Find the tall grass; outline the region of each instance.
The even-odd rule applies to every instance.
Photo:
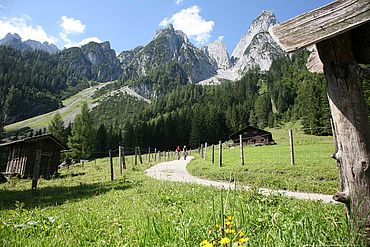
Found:
[[[295,157],[295,165],[291,165],[290,158],[290,150],[288,132],[288,128],[285,127],[271,130],[273,137],[276,141],[278,145],[264,146],[248,146],[244,147],[245,166],[241,166],[239,147],[228,149],[224,144],[223,154],[222,167],[218,167],[218,147],[215,148],[215,164],[211,165],[211,151],[208,147],[206,159],[197,159],[188,166],[188,171],[194,175],[217,180],[228,180],[231,178],[243,184],[258,187],[264,187],[276,189],[283,189],[299,191],[333,194],[339,191],[338,170],[335,162],[331,157],[334,151],[333,141],[331,137],[321,137],[306,135],[296,126],[294,133]]]
[[[114,182],[110,181],[108,159],[101,159],[96,162],[85,163],[84,168],[80,165],[73,166],[69,169],[63,168],[59,177],[49,180],[39,180],[38,196],[30,196],[31,180],[11,179],[8,183],[0,185],[0,245],[7,246],[199,246],[200,242],[208,237],[209,230],[222,221],[221,211],[226,215],[234,215],[236,227],[244,230],[251,246],[315,246],[330,245],[365,246],[358,238],[358,234],[351,230],[346,221],[344,207],[340,205],[325,204],[318,202],[301,201],[279,196],[262,196],[255,192],[224,191],[221,204],[221,192],[217,189],[188,184],[158,181],[144,175],[144,169],[153,164],[146,164],[133,167],[131,158],[128,158],[128,168],[121,177],[118,173],[118,167],[115,163],[116,176]]]

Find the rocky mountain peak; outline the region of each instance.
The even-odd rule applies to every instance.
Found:
[[[0,39],[0,45],[5,45],[21,51],[32,50],[42,50],[47,52],[51,54],[57,53],[59,50],[54,44],[49,44],[48,42],[44,42],[42,43],[38,41],[32,40],[27,40],[23,42],[22,43],[22,38],[16,33],[13,34],[9,33],[2,39]]]
[[[269,28],[272,26],[277,24],[278,22],[274,14],[270,11],[263,11],[251,24],[249,28],[247,33],[243,36],[235,48],[232,54],[232,60],[236,62],[244,53],[244,52],[247,48],[251,42],[254,36],[262,32],[268,32]]]
[[[22,41],[21,37],[16,33],[13,34],[9,33],[3,38],[3,41],[6,41],[4,42],[14,40]]]
[[[206,53],[208,55],[213,59],[215,60],[218,66],[218,69],[229,69],[231,66],[230,58],[225,44],[221,41],[216,41],[202,48]]]

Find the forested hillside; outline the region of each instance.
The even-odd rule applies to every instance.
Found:
[[[48,112],[57,109],[62,105],[61,100],[74,94],[91,85],[93,81],[97,81],[104,82],[116,79],[120,76],[121,72],[118,59],[115,55],[114,50],[110,49],[109,41],[100,44],[92,42],[80,48],[74,47],[55,54],[50,54],[44,51],[21,51],[5,46],[0,46],[0,109],[4,109],[4,123],[8,124]]]
[[[319,135],[330,134],[330,115],[326,93],[326,83],[322,75],[309,73],[305,66],[307,59],[308,53],[302,51],[290,57],[284,57],[274,62],[269,72],[262,72],[257,68],[250,69],[240,81],[225,83],[219,86],[203,86],[191,84],[183,85],[178,73],[170,73],[173,66],[164,67],[146,80],[150,86],[160,87],[152,83],[160,83],[167,93],[145,106],[143,110],[139,109],[131,114],[131,119],[117,111],[105,111],[105,118],[110,120],[114,133],[123,133],[123,143],[128,146],[139,145],[143,146],[148,145],[156,146],[163,149],[168,149],[180,144],[186,144],[196,148],[201,142],[215,143],[219,140],[227,140],[229,135],[247,125],[253,125],[261,128],[272,127],[287,121],[295,121],[301,119],[307,133]],[[124,107],[124,103],[119,101],[107,101],[100,104],[99,109],[106,108],[114,109],[120,107]],[[96,128],[102,122],[97,119]],[[91,114],[98,116],[95,110]],[[107,122],[103,121],[106,127]]]

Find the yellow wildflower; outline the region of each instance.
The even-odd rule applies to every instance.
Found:
[[[226,244],[230,243],[231,240],[229,238],[225,237],[221,239],[220,244],[223,245],[228,245]]]
[[[240,238],[238,241],[238,243],[242,244],[243,243],[247,243],[249,240],[249,238]]]
[[[201,247],[204,247],[209,244],[208,240],[203,240],[200,244]]]
[[[232,216],[227,216],[227,220],[230,221],[231,221],[235,218]]]
[[[226,233],[233,234],[235,233],[235,230],[231,228],[227,228],[226,231]]]
[[[246,234],[242,231],[239,232],[239,237],[244,237],[245,235]]]
[[[233,224],[233,222],[232,221],[228,221],[227,219],[226,224],[228,226]]]

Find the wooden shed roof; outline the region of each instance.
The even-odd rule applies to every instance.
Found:
[[[0,146],[1,147],[12,145],[20,143],[30,143],[45,139],[49,139],[53,142],[58,146],[59,146],[61,150],[66,149],[68,148],[51,134],[45,134],[47,135],[42,135],[33,137],[25,138],[26,139],[16,140],[11,142],[1,143]]]
[[[358,26],[370,21],[370,0],[339,0],[317,9],[298,16],[283,23],[272,27],[270,32],[274,39],[281,47],[285,52],[292,52],[297,50],[341,34],[357,27]]]
[[[238,138],[240,134],[241,134],[249,129],[251,130],[255,130],[259,131],[259,136],[262,132],[263,135],[270,134],[272,133],[252,126],[247,126],[242,129],[234,133],[233,133],[229,136],[231,139],[236,138]]]

